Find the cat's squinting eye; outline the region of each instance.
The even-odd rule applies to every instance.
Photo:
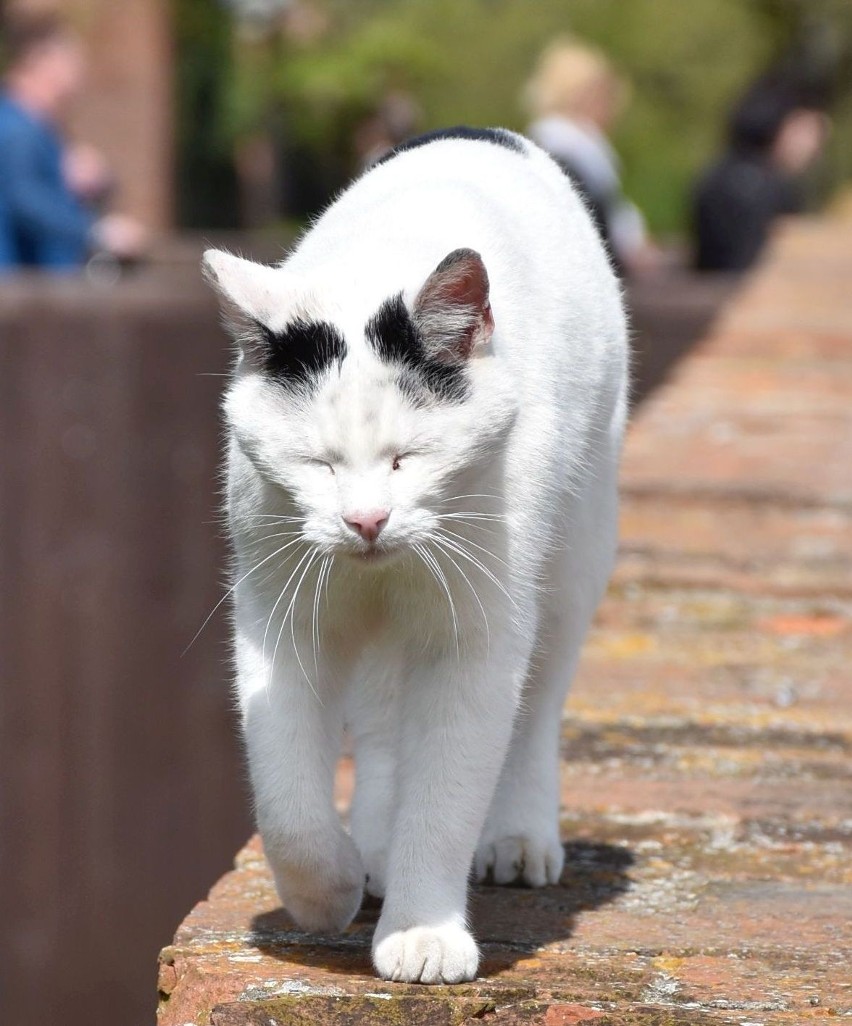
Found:
[[[396,471],[400,469],[401,463],[401,456],[398,455],[393,458],[392,463],[392,470]]]

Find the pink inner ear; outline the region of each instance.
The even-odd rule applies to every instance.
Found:
[[[435,282],[438,300],[451,305],[467,306],[483,312],[488,302],[489,286],[486,270],[478,255],[473,254],[462,259],[442,273],[440,267],[432,277],[439,279]]]
[[[457,249],[444,258],[428,278],[417,298],[416,307],[431,307],[436,304],[469,307],[481,311],[487,302],[489,289],[487,272],[479,254],[469,249]]]
[[[414,303],[414,315],[427,347],[437,361],[450,361],[467,359],[476,345],[488,341],[493,330],[493,319],[489,302],[489,284],[487,272],[479,254],[469,249],[457,249],[448,255],[437,267],[424,284]]]

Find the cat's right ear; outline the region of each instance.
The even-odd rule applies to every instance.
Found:
[[[271,319],[281,316],[282,308],[286,305],[288,292],[286,274],[281,268],[256,263],[219,250],[212,249],[205,252],[202,259],[202,271],[205,278],[218,294],[226,328],[247,354],[253,350],[268,327]]]
[[[474,350],[488,342],[494,330],[494,321],[489,300],[489,282],[486,269],[479,253],[469,248],[458,248],[445,257],[428,278],[414,301],[414,318],[431,358],[441,363],[454,363],[466,361]]]

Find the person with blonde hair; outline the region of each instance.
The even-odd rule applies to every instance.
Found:
[[[529,136],[556,160],[582,193],[616,264],[626,271],[644,270],[656,262],[656,250],[648,239],[642,214],[623,194],[620,179],[620,161],[606,135],[624,107],[629,96],[629,85],[616,71],[601,51],[569,37],[563,37],[551,43],[541,54],[534,72],[524,91],[525,105],[534,119],[527,130]]]

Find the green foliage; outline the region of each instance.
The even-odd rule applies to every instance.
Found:
[[[623,161],[625,186],[659,233],[682,230],[685,197],[696,173],[718,146],[727,109],[744,85],[791,42],[816,26],[827,29],[839,46],[852,40],[852,0],[324,0],[313,0],[327,16],[329,29],[311,44],[290,43],[282,36],[239,46],[224,124],[232,137],[269,123],[283,113],[290,138],[325,161],[345,167],[354,127],[392,88],[410,91],[423,109],[423,130],[456,123],[501,124],[522,130],[527,119],[519,95],[542,47],[555,36],[569,32],[602,48],[632,83],[632,101],[613,136]],[[840,167],[852,155],[848,132],[837,132]],[[202,0],[178,0],[185,7],[210,5]]]
[[[186,227],[233,227],[235,223],[235,179],[232,158],[233,131],[225,115],[229,96],[234,92],[229,74],[232,43],[232,24],[224,10],[207,0],[178,0],[174,5],[173,22],[178,55],[176,91],[177,151],[177,205],[179,222]]]
[[[426,89],[430,80],[440,75],[441,68],[433,45],[390,19],[380,15],[363,23],[349,36],[336,38],[329,44],[317,50],[290,51],[280,63],[275,80],[279,95],[287,101],[291,126],[303,142],[322,148],[332,145],[339,133],[351,128],[358,118],[372,111],[381,98],[393,89],[407,89],[418,95]]]

